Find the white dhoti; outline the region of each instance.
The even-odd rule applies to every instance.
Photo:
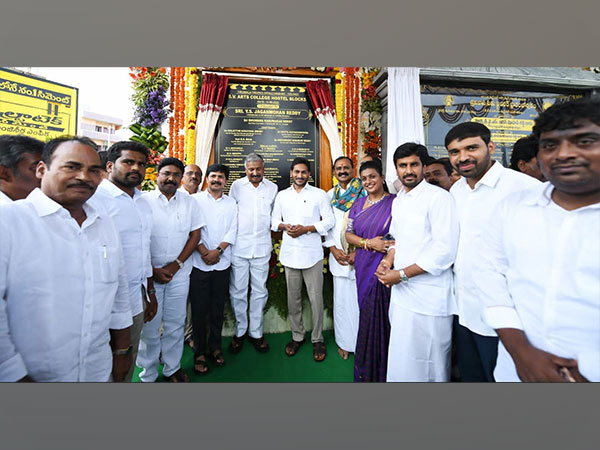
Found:
[[[139,375],[142,382],[154,382],[158,376],[159,358],[162,352],[162,361],[164,362],[163,375],[167,377],[179,370],[183,351],[184,327],[186,316],[186,307],[190,280],[189,273],[178,272],[168,284],[154,283],[158,305],[157,314],[151,321],[143,325],[136,364],[143,369]],[[162,337],[158,332],[163,322],[163,330]]]
[[[389,311],[391,330],[388,355],[387,382],[448,382],[450,375],[450,365],[452,326],[452,316],[432,316],[415,313],[392,302]]]
[[[249,336],[257,339],[263,337],[263,311],[268,299],[268,293],[266,285],[269,269],[270,254],[264,257],[252,258],[244,258],[233,255],[231,263],[230,291],[230,298],[236,321],[236,336],[241,337],[248,331]],[[248,287],[250,283],[250,299],[248,305]]]
[[[358,305],[356,280],[352,278],[333,276],[333,316],[335,339],[337,346],[343,350],[353,353],[355,350],[359,324],[359,309]]]

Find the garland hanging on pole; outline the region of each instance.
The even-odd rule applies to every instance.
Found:
[[[130,140],[142,143],[149,149],[149,158],[145,178],[142,183],[142,190],[151,190],[155,189],[156,167],[162,158],[162,154],[168,146],[167,140],[161,133],[160,129],[163,122],[167,119],[169,110],[169,103],[165,98],[167,89],[169,85],[169,78],[164,67],[130,67],[130,75],[133,80],[133,93],[131,99],[135,104],[134,123],[128,127],[133,133]]]

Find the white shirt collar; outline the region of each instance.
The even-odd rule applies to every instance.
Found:
[[[502,165],[496,161],[494,161],[489,169],[480,180],[476,183],[475,188],[480,185],[485,185],[491,188],[495,187],[504,169]]]
[[[562,209],[564,209],[555,203],[552,199],[552,194],[554,190],[554,185],[549,181],[545,181],[547,182],[541,183],[535,187],[530,189],[524,194],[523,203],[529,205],[547,206],[553,204]],[[577,208],[577,210],[581,210],[585,208],[600,208],[600,202],[595,204],[589,205],[581,208]]]
[[[65,213],[70,216],[70,213],[61,205],[49,197],[39,188],[35,188],[28,196],[27,199],[33,206],[39,216],[42,217],[56,213],[62,210]],[[93,221],[99,217],[96,209],[88,201],[82,205],[87,217],[87,221]]]
[[[424,177],[419,184],[407,192],[406,188],[403,184],[402,186],[398,193],[398,194],[403,195],[417,196],[424,190],[428,188],[424,185],[428,183],[424,180]]]
[[[125,195],[130,196],[127,193],[118,187],[111,181],[105,178],[100,184],[112,197],[117,197],[121,195]],[[133,198],[136,199],[141,195],[141,193],[138,188],[134,188],[134,194]]]
[[[0,190],[0,205],[3,204],[12,203],[13,201],[9,196]]]

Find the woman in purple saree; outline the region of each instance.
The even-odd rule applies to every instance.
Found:
[[[381,164],[377,161],[368,161],[360,166],[360,177],[368,196],[357,199],[349,212],[348,225],[345,236],[348,243],[355,246],[357,250],[354,263],[357,285],[360,315],[358,333],[354,361],[354,382],[385,382],[386,378],[388,348],[390,332],[390,325],[388,315],[390,296],[390,290],[377,280],[375,272],[388,247],[395,241],[382,239],[388,232],[391,219],[391,207],[395,196],[385,192]]]

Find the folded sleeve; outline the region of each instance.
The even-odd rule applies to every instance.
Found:
[[[232,199],[230,199],[229,217],[229,221],[230,225],[224,236],[223,241],[228,243],[231,245],[235,244],[237,234],[238,222],[238,212],[237,203]]]
[[[314,224],[316,231],[322,236],[326,236],[328,231],[335,226],[335,220],[331,204],[327,195],[324,191],[320,190],[319,203],[319,209],[321,220]]]
[[[117,239],[119,244],[119,265],[118,286],[115,298],[111,312],[111,316],[109,324],[109,328],[115,330],[127,328],[132,325],[132,315],[129,297],[129,290],[125,263],[119,234],[115,227],[114,231],[115,239]]]
[[[483,319],[493,329],[511,328],[523,330],[523,325],[509,291],[506,275],[509,268],[504,243],[504,232],[506,228],[504,224],[511,220],[507,201],[503,201],[491,216],[486,228],[486,238],[479,241],[481,258],[478,276],[474,278],[475,285],[480,293]]]
[[[431,227],[431,241],[419,255],[415,263],[426,272],[434,276],[439,276],[443,271],[449,269],[454,262],[457,253],[459,229],[458,219],[453,198],[446,191],[440,191],[432,198],[430,206],[428,209],[428,220]]]

